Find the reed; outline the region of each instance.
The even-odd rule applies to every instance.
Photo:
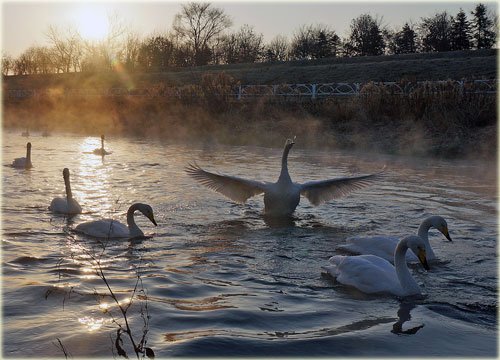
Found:
[[[111,132],[115,134],[158,138],[182,141],[207,140],[229,143],[265,145],[275,145],[277,139],[298,134],[304,146],[312,147],[325,146],[345,149],[370,150],[396,154],[451,157],[484,156],[492,159],[495,155],[496,141],[496,96],[487,94],[473,93],[460,94],[451,84],[444,83],[440,89],[424,85],[417,91],[408,96],[397,95],[372,84],[365,85],[359,96],[330,98],[313,100],[272,97],[257,97],[238,101],[227,93],[238,83],[231,76],[220,73],[202,75],[201,85],[187,85],[180,88],[176,96],[154,96],[166,92],[166,87],[156,86],[148,96],[121,96],[67,97],[56,90],[39,99],[27,99],[20,102],[6,102],[4,108],[4,128],[48,129],[52,131],[68,131],[92,135]]]

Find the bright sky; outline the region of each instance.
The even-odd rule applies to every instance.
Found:
[[[50,25],[63,29],[71,25],[77,28],[84,37],[96,40],[106,32],[108,14],[115,14],[141,36],[146,36],[156,32],[164,32],[170,29],[174,17],[181,9],[180,1],[146,2],[111,2],[97,1],[91,2],[75,1],[71,2],[21,1],[2,1],[2,51],[16,57],[31,45],[47,45],[46,32]],[[406,22],[418,23],[422,17],[429,17],[438,12],[446,11],[455,16],[461,7],[468,15],[479,2],[486,4],[489,9],[497,13],[497,3],[489,1],[465,1],[431,2],[389,1],[381,2],[349,0],[351,1],[320,1],[316,2],[282,1],[269,2],[261,1],[246,2],[240,1],[212,2],[216,6],[222,8],[233,20],[233,30],[237,30],[241,25],[248,24],[254,26],[255,33],[263,33],[266,43],[279,34],[285,35],[289,38],[303,24],[319,24],[328,25],[342,37],[347,35],[351,20],[365,13],[382,18],[384,24],[392,28],[401,26]]]

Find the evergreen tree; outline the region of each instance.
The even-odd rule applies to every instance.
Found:
[[[472,13],[474,17],[472,23],[473,37],[476,49],[490,48],[493,46],[496,40],[496,31],[493,31],[494,24],[492,20],[488,17],[487,12],[485,5],[480,3],[476,7]]]
[[[393,42],[393,53],[398,54],[415,53],[417,49],[416,40],[417,36],[415,32],[408,23],[406,23],[401,30],[395,34]]]
[[[465,13],[461,8],[459,12],[454,19],[452,17],[451,30],[451,50],[467,50],[471,48],[471,29],[469,21],[468,21]]]
[[[349,42],[348,47],[353,51],[354,55],[364,56],[371,55],[380,55],[384,53],[385,45],[381,27],[378,21],[368,14],[364,14],[351,21],[351,30],[348,42]]]

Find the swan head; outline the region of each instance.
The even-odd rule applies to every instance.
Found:
[[[429,270],[430,270],[426,257],[426,248],[423,239],[418,236],[412,236],[414,235],[404,238],[404,240],[409,248],[413,251],[418,258],[424,269]]]
[[[104,135],[101,135],[101,140],[104,140]]]
[[[295,138],[294,136],[293,140],[291,139],[287,139],[285,145],[285,149],[289,150],[290,149],[292,148],[295,143],[296,136]]]
[[[153,210],[152,209],[150,205],[144,204],[139,204],[141,205],[136,208],[145,216],[156,226],[157,226],[157,224],[154,218]]]
[[[70,173],[69,174],[69,170],[68,168],[64,168],[63,171],[63,178],[65,179],[69,179]]]
[[[432,227],[433,227],[442,233],[448,240],[448,241],[452,241],[452,239],[449,234],[447,223],[445,219],[443,217],[439,216],[431,216],[429,219]]]
[[[27,145],[27,149],[30,150],[32,145],[31,146],[31,142],[28,142]]]

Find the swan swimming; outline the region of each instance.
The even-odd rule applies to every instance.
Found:
[[[244,203],[249,197],[264,193],[264,214],[270,216],[290,216],[295,210],[300,200],[301,195],[305,196],[314,206],[348,194],[352,191],[367,186],[382,173],[353,177],[347,177],[318,181],[311,181],[301,184],[292,182],[288,170],[287,161],[289,152],[295,143],[293,140],[288,139],[285,144],[282,159],[282,166],[278,181],[274,183],[249,180],[233,176],[212,173],[204,170],[197,165],[189,164],[186,168],[187,173],[203,185],[224,195],[234,201]]]
[[[416,254],[420,262],[425,269],[430,270],[427,261],[424,240],[417,236],[413,235],[406,237],[399,241],[395,251],[394,260],[395,266],[388,261],[380,257],[373,255],[365,255],[349,256],[337,255],[330,258],[329,261],[332,265],[323,267],[329,274],[336,278],[337,281],[345,285],[352,286],[367,294],[378,293],[389,293],[398,296],[408,296],[421,294],[420,287],[410,273],[406,261],[406,253],[409,248]]]
[[[93,153],[97,155],[101,155],[102,156],[111,154],[111,152],[107,152],[104,148],[104,135],[101,135],[101,148],[97,148],[93,150]]]
[[[26,157],[16,158],[12,163],[12,167],[20,169],[29,169],[33,167],[31,160],[31,149],[32,145],[29,141],[26,146],[27,148]]]
[[[101,238],[133,238],[144,237],[144,234],[134,221],[134,213],[137,209],[152,222],[157,227],[157,224],[154,218],[153,211],[150,205],[139,203],[134,203],[129,208],[127,212],[127,225],[124,224],[112,219],[104,219],[82,223],[76,226],[75,231],[91,236]]]
[[[394,252],[397,246],[399,239],[393,236],[381,236],[363,237],[355,236],[346,239],[346,244],[337,248],[351,253],[358,254],[372,254],[392,262],[394,259]],[[418,235],[423,241],[425,245],[426,257],[428,261],[435,260],[436,258],[435,254],[429,242],[428,235],[429,228],[434,228],[438,230],[450,241],[452,241],[448,231],[448,225],[444,218],[440,216],[430,216],[423,221],[419,227],[418,231]],[[406,256],[407,261],[417,262],[418,261],[417,257],[409,251]]]
[[[49,210],[55,213],[70,214],[78,214],[82,212],[82,209],[78,202],[72,197],[72,193],[70,183],[70,174],[68,168],[63,168],[63,176],[65,185],[66,193],[66,198],[58,197],[53,199],[49,207]]]

